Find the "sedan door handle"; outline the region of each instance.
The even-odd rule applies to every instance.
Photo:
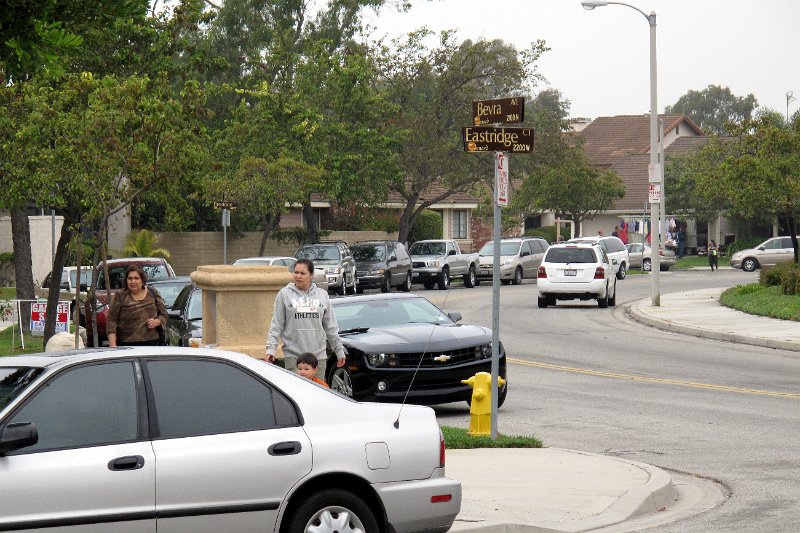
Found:
[[[302,446],[300,442],[296,441],[287,441],[281,442],[272,445],[268,448],[268,452],[270,455],[277,456],[291,455],[300,453]]]
[[[144,457],[136,455],[137,456],[128,456],[112,459],[108,464],[108,468],[113,471],[132,470],[141,469],[144,465],[145,462]]]

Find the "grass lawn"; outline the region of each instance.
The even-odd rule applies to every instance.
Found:
[[[720,304],[751,314],[787,320],[800,321],[800,295],[784,295],[779,286],[767,287],[757,284],[741,285],[731,288],[722,293]]]
[[[16,298],[16,287],[0,287],[0,300],[8,300]]]
[[[706,256],[692,256],[688,255],[676,260],[676,264],[670,269],[682,270],[697,267],[704,267],[709,268],[708,257]],[[724,265],[724,258],[720,257],[719,259],[719,263]]]
[[[457,428],[446,426],[440,426],[445,439],[446,448],[451,449],[495,448],[540,448],[544,446],[539,439],[529,436],[510,436],[499,434],[495,442],[489,436],[471,437],[466,429]]]
[[[25,349],[21,349],[21,340],[16,326],[12,326],[0,331],[0,356],[28,353],[35,353],[43,351],[43,337],[33,337],[29,335],[25,335]]]

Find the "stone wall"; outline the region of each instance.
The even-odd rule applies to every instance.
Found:
[[[165,232],[156,234],[158,246],[167,249],[171,254],[170,263],[178,275],[189,275],[200,265],[223,265],[223,232]],[[227,241],[227,258],[228,264],[239,258],[258,256],[262,232],[247,232],[234,240],[229,234]],[[332,232],[324,240],[343,240],[349,243],[367,240],[392,240],[397,238],[397,232],[390,233],[379,231],[363,231],[361,232]],[[268,240],[263,256],[293,256],[298,246],[293,243],[286,244],[276,240]]]

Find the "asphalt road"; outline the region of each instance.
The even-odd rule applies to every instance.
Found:
[[[625,317],[624,303],[650,297],[650,281],[647,275],[632,275],[619,283],[616,309],[598,309],[595,302],[559,302],[556,308],[538,309],[536,283],[501,287],[501,337],[509,357],[509,396],[499,415],[498,426],[501,433],[535,435],[551,446],[618,456],[716,480],[730,489],[730,498],[717,509],[658,530],[665,531],[795,531],[800,530],[800,353],[753,347],[664,332],[638,324]],[[484,284],[474,290],[456,286],[447,291],[418,291],[447,311],[461,311],[465,321],[491,326],[491,286]],[[661,273],[662,293],[705,287],[724,287],[755,281],[758,275],[726,270]],[[449,404],[435,408],[441,423],[468,426],[467,405]]]

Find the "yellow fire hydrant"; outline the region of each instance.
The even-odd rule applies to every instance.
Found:
[[[480,372],[466,380],[462,380],[463,383],[471,386],[473,390],[470,405],[470,421],[469,434],[474,436],[491,434],[491,374],[486,372]],[[504,379],[498,376],[498,386],[500,387],[506,384]]]

